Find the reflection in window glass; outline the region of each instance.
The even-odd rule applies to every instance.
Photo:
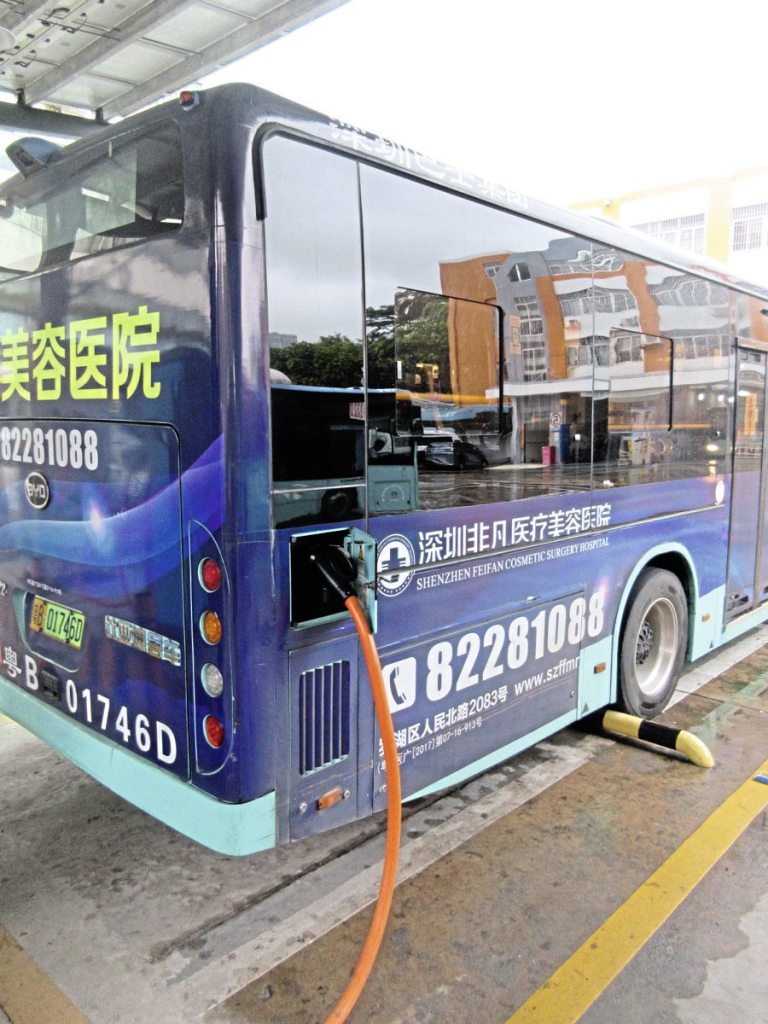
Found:
[[[562,304],[574,291],[583,292],[590,282],[591,244],[513,214],[363,165],[361,172],[364,223],[369,375],[374,386],[408,394],[408,409],[398,406],[398,430],[404,430],[407,417],[415,418],[418,474],[418,507],[436,508],[502,501],[545,493],[563,493],[591,488],[592,356],[572,368],[569,351],[591,337],[592,310],[566,315]],[[549,266],[557,267],[565,279],[560,282]],[[411,345],[415,338],[421,343],[418,354]]]
[[[740,471],[747,469],[758,469],[762,453],[764,426],[764,396],[766,384],[765,375],[766,360],[764,354],[746,349],[740,349],[739,354],[735,433],[735,467]]]
[[[23,182],[10,185],[0,199],[0,273],[7,278],[120,247],[175,230],[183,222],[184,194],[180,145],[176,129],[170,125],[120,146],[114,141],[100,144],[88,152],[62,182],[61,176],[67,165],[53,162],[49,169],[38,170]]]
[[[340,516],[360,514],[366,482],[370,515],[471,505],[723,472],[726,449],[729,299],[722,287],[685,273],[401,176],[287,139],[273,139],[266,145],[267,209],[266,235],[271,363],[275,385],[275,482],[283,506],[277,521],[320,521],[329,514],[326,492],[344,492],[333,504]],[[360,295],[365,295],[367,391],[362,386]],[[302,469],[289,450],[313,447],[313,465]],[[306,389],[289,413],[289,398],[276,396],[278,389]],[[328,396],[309,416],[310,391]],[[307,423],[306,433],[297,435],[297,422]]]
[[[609,339],[608,387],[603,395],[596,394],[595,409],[597,434],[595,449],[596,460],[602,465],[605,478],[613,485],[644,481],[651,466],[669,462],[671,451],[668,443],[672,409],[672,343],[670,339],[637,332],[614,330]]]
[[[595,402],[595,450],[596,472],[604,485],[616,486],[722,473],[725,466],[727,426],[727,359],[719,354],[697,357],[680,339],[618,330],[612,332],[609,341],[609,363],[603,391],[596,385]]]
[[[363,501],[362,492],[364,469],[364,407],[362,390],[295,386],[274,382],[271,389],[273,436],[273,478],[275,519],[277,524],[323,522],[347,518],[360,513]]]
[[[359,225],[356,162],[283,136],[269,139],[263,149],[266,202],[265,234],[266,238],[270,349],[274,367],[279,369],[283,351],[302,343],[311,345],[319,341],[351,341],[357,344],[358,366],[362,366],[360,342],[362,337],[360,230]],[[296,360],[292,382],[296,384],[315,384],[319,376],[327,386],[340,386],[342,382],[333,378],[333,360],[315,359],[321,365],[310,368],[312,350],[302,349]],[[361,385],[359,372],[353,384]],[[313,374],[314,380],[303,379]]]
[[[412,459],[418,471],[419,507],[442,506],[449,490],[451,503],[474,503],[487,500],[481,472],[491,463],[504,461],[506,456],[499,404],[500,311],[493,306],[409,290],[399,290],[395,297],[394,351],[397,380],[397,435],[411,439]],[[444,479],[434,475],[446,470],[464,474],[447,490]],[[379,458],[372,453],[371,465],[379,466]]]
[[[274,508],[276,524],[334,521],[360,514],[364,501],[365,422],[364,415],[360,235],[356,162],[288,138],[274,137],[265,144],[263,153],[266,205],[265,231],[272,402]]]

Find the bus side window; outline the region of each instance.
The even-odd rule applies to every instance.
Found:
[[[620,307],[617,288],[608,289],[609,280],[603,277],[593,299],[615,322],[605,333],[601,372],[606,378],[609,390],[595,391],[595,477],[597,486],[614,486],[715,475],[724,472],[727,451],[729,310],[726,288],[670,268],[648,265],[634,256],[622,253],[623,280],[632,299]],[[641,330],[643,322],[670,328],[664,333]]]
[[[479,202],[364,165],[360,167],[364,225],[368,365],[372,385],[406,394],[424,434],[416,439],[419,509],[435,509],[490,503],[543,494],[590,490],[591,484],[592,408],[592,317],[567,314],[561,297],[573,290],[585,291],[588,306],[591,277],[591,243]]]
[[[495,459],[499,449],[501,425],[499,390],[499,373],[501,346],[501,312],[496,306],[401,288],[395,296],[394,349],[398,394],[407,394],[411,413],[418,426],[417,459],[422,469],[447,468],[459,470],[482,469]],[[402,400],[398,402],[398,432],[417,433],[409,424],[402,421],[405,404]]]
[[[363,391],[362,286],[357,168],[355,161],[287,137],[275,136],[264,143],[263,156],[266,215],[264,223],[267,273],[269,350],[272,385],[272,461],[274,517],[277,525],[334,521],[361,515],[364,503],[365,428]]]

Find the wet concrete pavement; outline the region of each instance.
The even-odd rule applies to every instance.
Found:
[[[528,997],[768,755],[768,653],[764,650],[667,712],[661,721],[692,730],[709,743],[718,764],[708,771],[623,741],[603,746],[588,764],[397,889],[389,928],[375,972],[351,1019],[376,1024],[465,1024],[469,1021],[505,1022]],[[683,1024],[764,1024],[768,1018],[764,965],[768,956],[768,819],[764,812],[582,1019],[585,1024],[646,1024],[679,1021]],[[212,1023],[278,1022],[296,1024],[322,1020],[344,986],[367,930],[368,913],[359,915],[246,989],[207,1019]]]

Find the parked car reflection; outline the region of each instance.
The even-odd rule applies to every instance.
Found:
[[[455,435],[449,434],[432,438],[426,433],[417,446],[419,464],[426,468],[462,470],[467,469],[482,469],[488,465],[488,459],[479,447]]]

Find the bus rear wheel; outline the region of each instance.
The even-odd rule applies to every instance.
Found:
[[[688,636],[688,608],[685,592],[677,576],[666,570],[648,567],[640,574],[632,594],[621,637],[619,677],[620,690],[619,703],[629,713],[647,719],[655,717],[665,708],[674,693],[686,653]]]

